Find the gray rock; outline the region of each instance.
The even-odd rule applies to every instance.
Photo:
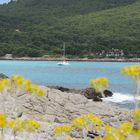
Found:
[[[82,96],[79,94],[70,94],[69,97],[69,99],[72,103],[77,105],[78,104],[83,104],[87,103],[88,100],[83,96]]]
[[[60,90],[54,89],[50,89],[44,86],[40,86],[44,91],[46,95],[46,96],[42,98],[34,96],[31,94],[26,94],[17,98],[16,101],[19,106],[21,112],[22,109],[23,115],[22,117],[26,117],[34,119],[42,123],[42,127],[40,131],[36,133],[38,134],[39,139],[44,140],[55,140],[55,139],[52,133],[54,127],[61,124],[70,123],[72,119],[77,117],[82,114],[85,114],[92,113],[96,115],[101,117],[105,123],[114,123],[121,119],[121,121],[128,120],[131,118],[131,114],[129,110],[116,107],[103,102],[95,102],[91,100],[88,100],[84,95],[71,93],[61,92]],[[12,108],[14,100],[13,103],[9,97],[6,101],[7,110],[9,110]],[[30,140],[34,139],[35,135],[34,135],[28,140]],[[0,111],[2,111],[2,104],[0,104]],[[73,133],[73,136],[77,136],[78,134]],[[0,98],[0,103],[2,103],[2,98]],[[7,113],[8,117],[10,117],[9,113]]]
[[[112,92],[109,90],[104,90],[104,93],[105,97],[109,97],[113,96],[113,92]]]
[[[6,74],[0,73],[0,79],[5,79],[9,77],[5,75]]]
[[[93,101],[98,102],[102,102],[103,101],[100,97],[96,96],[93,98]]]
[[[101,93],[97,93],[95,89],[93,88],[86,88],[86,89],[82,91],[82,94],[88,99],[92,99],[94,101],[99,102],[97,101],[102,102],[102,99],[100,99],[104,97],[103,96]],[[110,97],[114,94],[112,92],[108,90],[104,90],[104,96],[106,97]]]

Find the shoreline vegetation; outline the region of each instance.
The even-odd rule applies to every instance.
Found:
[[[62,0],[58,1],[54,0],[11,0],[11,2],[0,6],[0,51],[1,49],[0,56],[4,56],[6,54],[12,53],[14,57],[41,57],[44,55],[61,55],[64,41],[66,45],[66,52],[67,56],[71,57],[75,56],[82,57],[94,58],[99,57],[136,57],[136,58],[140,56],[140,50],[139,43],[140,39],[139,35],[140,29],[140,15],[139,17],[140,9],[140,0],[77,0]]]
[[[89,62],[140,62],[140,58],[96,58],[92,59],[84,58],[66,58],[66,61],[79,61],[83,62],[81,61],[86,62],[86,61]],[[16,58],[8,57],[0,57],[0,60],[13,60],[28,61],[60,61],[64,60],[61,58],[57,58],[53,57],[55,58],[49,57],[51,58],[36,57],[14,57]]]

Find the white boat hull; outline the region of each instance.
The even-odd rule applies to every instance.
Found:
[[[64,61],[56,63],[61,66],[64,65],[70,65],[68,62]]]

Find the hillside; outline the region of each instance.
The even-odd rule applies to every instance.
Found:
[[[62,46],[63,42],[66,42],[67,55],[70,57],[76,56],[83,57],[106,57],[106,54],[110,54],[110,50],[115,51],[123,52],[125,57],[139,57],[140,53],[140,0],[75,0],[20,0],[17,2],[10,2],[9,4],[1,5],[0,8],[0,55],[2,56],[7,53],[11,53],[15,56],[40,56],[48,54],[51,55],[61,55]]]

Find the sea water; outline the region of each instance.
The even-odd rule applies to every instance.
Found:
[[[109,89],[114,92],[114,96],[110,98],[104,99],[107,101],[116,103],[120,105],[120,104],[126,107],[132,108],[134,99],[133,96],[135,92],[136,89],[134,81],[133,82],[131,78],[124,75],[120,74],[120,69],[126,66],[131,65],[136,63],[132,62],[79,62],[73,61],[75,62],[70,62],[70,65],[62,66],[57,65],[56,61],[10,61],[1,60],[0,63],[0,73],[3,73],[9,76],[14,75],[22,75],[26,77],[24,78],[30,79],[35,83],[47,86],[47,85],[51,85],[56,86],[54,85],[62,86],[70,88],[83,89],[89,86],[89,80],[94,79],[100,77],[108,77],[109,79]]]

